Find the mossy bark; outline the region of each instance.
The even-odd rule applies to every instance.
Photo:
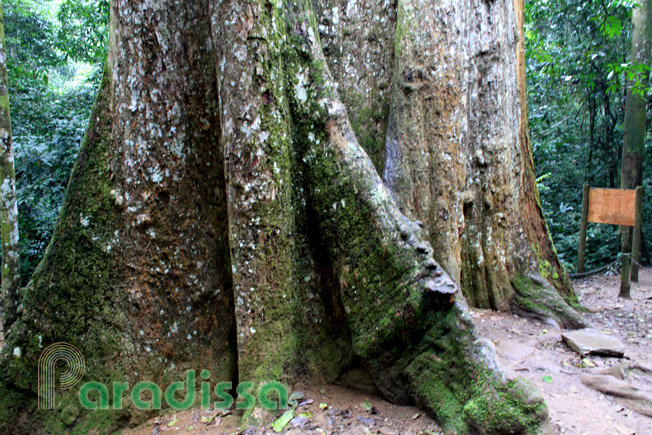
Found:
[[[2,309],[0,313],[2,317],[3,328],[6,332],[18,317],[20,301],[20,268],[18,214],[16,193],[14,159],[11,126],[7,71],[7,62],[2,9],[0,5],[0,220],[2,248],[2,266],[1,301]]]
[[[115,379],[133,384],[149,379],[162,385],[183,379],[187,369],[211,371],[211,383],[236,380],[235,328],[231,267],[229,263],[228,236],[215,63],[212,51],[208,2],[158,2],[121,0],[112,2],[111,46],[103,81],[80,153],[74,168],[53,238],[24,295],[22,316],[6,334],[0,366],[3,393],[0,433],[62,433],[66,427],[100,426],[105,432],[129,420],[136,422],[147,416],[133,408],[112,412],[81,412],[74,422],[67,421],[60,406],[56,411],[36,410],[38,356],[52,343],[67,342],[77,347],[87,361],[83,382],[94,380],[110,386]],[[59,393],[57,399],[81,407],[75,395]]]
[[[547,416],[544,401],[524,381],[508,379],[498,365],[491,343],[478,337],[456,280],[463,269],[461,241],[452,249],[447,238],[432,238],[433,227],[450,225],[445,216],[433,215],[423,223],[412,220],[404,196],[388,189],[380,174],[388,174],[386,152],[377,146],[389,125],[388,138],[428,138],[409,115],[413,103],[430,116],[446,105],[429,93],[440,83],[412,86],[431,72],[399,73],[402,64],[433,53],[416,36],[413,18],[435,25],[438,4],[400,2],[398,15],[391,3],[365,7],[349,1],[342,21],[344,3],[324,1],[314,8],[309,0],[291,2],[198,0],[189,2],[116,0],[112,5],[111,47],[105,78],[51,244],[24,297],[25,313],[9,333],[1,361],[3,375],[0,388],[8,399],[0,407],[0,430],[11,425],[25,430],[96,426],[105,432],[114,423],[135,422],[143,416],[130,409],[116,413],[71,412],[74,396],[62,396],[58,412],[22,410],[26,403],[34,403],[36,362],[44,346],[62,340],[78,346],[87,359],[87,379],[166,382],[181,379],[184,369],[208,369],[221,381],[334,381],[350,367],[363,367],[384,396],[397,403],[415,402],[434,415],[450,433],[532,433],[545,429]],[[509,261],[512,231],[492,213],[515,201],[509,188],[521,188],[502,179],[499,193],[482,190],[503,172],[498,167],[514,162],[497,157],[463,170],[480,177],[464,198],[480,201],[486,214],[468,218],[492,250],[492,269]],[[517,267],[506,266],[495,275],[487,274],[483,285],[509,298],[503,279]],[[471,275],[488,267],[473,249],[467,257]],[[343,75],[365,70],[358,89],[352,77],[337,86]],[[450,183],[447,192],[432,191],[444,201],[459,199]],[[369,43],[360,44],[351,26],[362,29]],[[386,13],[378,26],[364,17]],[[512,70],[503,83],[519,88]],[[369,56],[360,59],[357,44],[371,49]],[[444,130],[451,119],[443,116],[436,124]],[[450,10],[456,14],[467,14],[466,5]],[[413,193],[425,201],[435,201],[421,191]],[[436,174],[416,168],[414,173],[428,177]],[[518,136],[523,118],[513,121]],[[489,242],[507,243],[496,251]],[[510,146],[527,146],[516,140]]]
[[[326,58],[350,115],[356,135],[360,138],[354,118],[367,111],[369,98],[380,98],[381,106],[389,108],[385,144],[383,179],[406,215],[423,223],[425,231],[434,248],[434,256],[455,279],[459,280],[469,304],[480,307],[509,309],[515,291],[510,282],[512,277],[531,272],[538,272],[566,297],[573,298],[569,279],[558,260],[541,211],[534,181],[534,170],[528,136],[523,39],[523,1],[484,2],[479,0],[463,2],[441,1],[429,2],[407,1],[376,3],[363,8],[356,2],[319,1],[317,8],[323,15],[317,20]],[[376,92],[358,102],[358,83],[375,90],[370,81],[381,90],[389,80],[389,92]],[[373,159],[374,149],[359,141]],[[377,7],[386,7],[385,13],[378,12]],[[337,17],[338,25],[333,27],[333,17]]]

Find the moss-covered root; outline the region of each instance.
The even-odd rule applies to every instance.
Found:
[[[527,315],[531,315],[544,320],[551,319],[555,321],[562,327],[569,329],[576,329],[590,327],[588,321],[569,305],[549,283],[538,275],[532,274],[515,278],[512,279],[512,285],[516,291],[511,303],[513,311]],[[570,301],[570,303],[578,303],[575,301]]]
[[[548,410],[541,394],[526,381],[520,378],[510,380],[497,364],[495,352],[492,343],[485,339],[478,338],[472,321],[462,307],[456,305],[452,310],[440,314],[425,338],[420,352],[407,366],[405,371],[414,399],[421,408],[430,411],[444,428],[445,433],[454,434],[478,433],[483,434],[526,434],[549,433]]]
[[[63,433],[78,434],[96,433],[101,434],[110,434],[125,426],[129,414],[128,410],[98,410],[90,412],[80,407],[76,393],[71,390],[67,392],[60,392],[56,399],[56,409],[52,410],[38,409],[37,398],[35,392],[19,389],[0,380],[0,434],[28,435],[65,434]]]

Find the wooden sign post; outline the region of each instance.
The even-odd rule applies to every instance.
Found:
[[[577,270],[579,274],[584,272],[587,225],[590,222],[634,227],[631,258],[632,258],[631,272],[632,278],[636,283],[638,279],[638,269],[637,265],[640,261],[640,255],[642,211],[642,187],[638,186],[635,190],[613,189],[591,189],[586,183],[583,187],[582,211]],[[623,252],[623,262],[621,282],[621,289],[625,286],[629,286],[630,275],[629,258],[629,252]]]

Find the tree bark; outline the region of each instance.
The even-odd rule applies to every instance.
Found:
[[[386,398],[398,403],[415,402],[433,415],[449,433],[533,433],[547,428],[547,410],[540,395],[522,379],[510,379],[498,366],[492,344],[477,335],[464,296],[477,305],[508,309],[511,304],[573,325],[584,324],[551,285],[573,295],[552,247],[538,203],[527,133],[522,36],[522,2],[422,2],[405,0],[367,5],[336,0],[282,2],[197,0],[180,3],[173,0],[115,0],[112,4],[111,44],[105,78],[50,247],[26,291],[23,314],[8,333],[2,357],[0,428],[18,427],[24,430],[108,429],[126,421],[135,423],[145,417],[134,409],[103,413],[84,412],[68,420],[60,412],[17,412],[34,401],[36,365],[42,347],[61,340],[76,345],[87,359],[87,379],[128,381],[182,379],[185,369],[210,369],[212,381],[335,381],[351,367],[362,367]],[[61,394],[61,410],[76,406],[74,395]],[[247,415],[246,423],[268,417],[256,411]]]
[[[0,184],[0,217],[2,248],[2,313],[3,330],[7,331],[17,318],[20,301],[20,260],[18,218],[18,214],[15,181],[15,175],[8,88],[6,48],[4,33],[4,22],[1,5],[0,8]]]
[[[642,184],[642,163],[644,151],[644,145],[647,128],[646,109],[646,98],[634,92],[632,88],[633,83],[629,82],[625,106],[624,135],[624,142],[622,151],[621,174],[621,189],[634,189]],[[634,8],[632,12],[632,41],[630,61],[635,64],[641,64],[649,67],[652,62],[651,56],[652,44],[652,3],[648,0],[642,0],[639,6]],[[621,253],[631,253],[632,247],[632,228],[622,226],[621,231]],[[649,82],[649,70],[644,70],[640,79],[642,84],[647,86]],[[630,298],[630,288],[627,286],[620,289],[619,297]],[[637,266],[632,264],[632,273],[635,281],[638,277]]]

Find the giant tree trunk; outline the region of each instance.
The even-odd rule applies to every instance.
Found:
[[[491,343],[477,336],[457,281],[474,305],[508,309],[511,303],[572,325],[583,323],[549,283],[572,295],[547,233],[538,203],[527,136],[522,36],[522,2],[380,2],[369,5],[352,1],[290,2],[193,0],[115,0],[112,5],[111,45],[105,77],[51,245],[26,291],[23,314],[8,332],[2,358],[0,429],[18,423],[23,430],[84,428],[142,419],[135,410],[76,413],[75,396],[60,393],[59,411],[18,412],[34,400],[36,362],[43,347],[60,340],[76,345],[86,357],[88,380],[182,380],[184,370],[209,368],[213,385],[219,381],[335,381],[349,368],[361,366],[388,399],[400,403],[415,402],[435,416],[449,432],[522,433],[546,428],[546,409],[540,396],[522,380],[511,380],[499,369]]]

